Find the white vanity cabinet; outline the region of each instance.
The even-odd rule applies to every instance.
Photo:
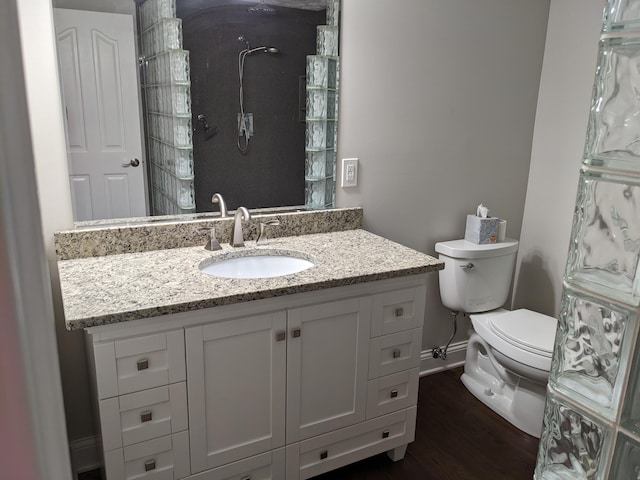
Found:
[[[286,339],[286,311],[279,311],[274,313],[237,318],[207,325],[187,328],[185,332],[187,364],[192,473],[196,473],[284,446],[285,436]]]
[[[279,447],[289,443],[351,425],[365,419],[370,315],[370,298],[364,297],[331,302],[267,314],[237,318],[223,322],[188,328],[185,332],[187,361],[192,472],[196,473]]]
[[[356,298],[288,310],[289,340],[287,354],[287,415],[286,432],[287,444],[325,433],[363,421],[366,415],[366,396],[370,325],[370,297]]]
[[[120,337],[110,341],[93,343],[91,350],[91,360],[95,367],[94,393],[97,398],[105,465],[108,479],[173,479],[184,478],[190,474],[184,339],[184,331],[180,329],[166,332],[128,338]]]
[[[142,479],[197,480],[256,479],[293,480],[308,478],[385,451],[395,461],[403,457],[406,445],[414,439],[421,336],[425,302],[425,275],[412,276],[245,303],[91,328],[87,331],[95,372],[107,480]],[[124,346],[157,344],[150,353],[129,348],[123,361],[117,354]],[[157,350],[163,336],[166,344],[177,344],[171,351]],[[112,377],[108,391],[103,385],[105,375]]]

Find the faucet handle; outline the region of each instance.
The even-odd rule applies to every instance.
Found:
[[[266,226],[273,226],[280,225],[280,221],[277,219],[273,219],[275,220],[271,220],[264,222],[260,222],[260,229],[258,238],[255,245],[267,245],[268,241],[266,233]]]
[[[204,247],[207,250],[214,251],[222,249],[216,237],[215,230],[215,226],[211,226],[213,227],[208,227],[200,228],[199,231],[204,232],[209,232],[209,237],[207,243]]]

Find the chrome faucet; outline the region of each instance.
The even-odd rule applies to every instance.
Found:
[[[251,219],[251,216],[248,210],[244,207],[238,207],[235,213],[233,227],[231,237],[231,246],[236,247],[244,247],[244,241],[242,227],[242,220],[247,221]]]
[[[220,214],[221,218],[227,217],[228,216],[226,204],[221,194],[219,193],[215,193],[212,197],[212,203],[219,203],[220,210]]]

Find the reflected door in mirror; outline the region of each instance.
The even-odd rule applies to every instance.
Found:
[[[133,17],[129,15],[111,14],[63,9],[54,9],[59,62],[62,85],[70,171],[70,181],[75,221],[148,215],[145,192],[145,168],[142,156],[138,83],[134,43]]]

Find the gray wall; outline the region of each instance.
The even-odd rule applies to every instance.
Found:
[[[514,291],[514,306],[530,308],[553,316],[558,315],[562,282],[568,250],[573,211],[584,144],[596,63],[599,34],[601,28],[603,4],[602,0],[552,0],[534,134],[528,185]]]
[[[363,206],[365,226],[368,230],[432,255],[435,242],[464,237],[465,217],[481,202],[490,207],[492,214],[508,220],[507,235],[519,239],[524,206],[536,106],[543,55],[549,2],[537,0],[512,1],[508,0],[376,0],[345,0],[342,12],[342,55],[339,158],[359,157],[359,185],[351,189],[337,189],[337,206]],[[423,337],[423,350],[445,343],[450,333],[449,314],[440,304],[437,275],[431,275],[429,284],[426,322]],[[459,339],[466,338],[469,325],[466,320],[461,324]]]

